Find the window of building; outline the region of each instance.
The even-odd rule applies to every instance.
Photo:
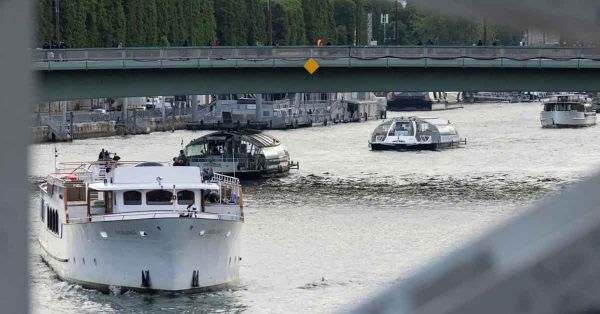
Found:
[[[172,205],[173,203],[173,193],[169,191],[163,190],[155,190],[146,193],[146,204],[149,205]]]
[[[194,192],[185,190],[187,191],[180,191],[177,193],[178,205],[193,205],[195,202],[195,196]]]
[[[142,193],[138,191],[128,191],[123,194],[124,205],[142,205]]]

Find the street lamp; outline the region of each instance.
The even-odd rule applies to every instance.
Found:
[[[268,0],[267,5],[268,3],[268,31],[269,45],[273,45],[273,34],[272,15],[272,11],[271,0]]]
[[[58,43],[60,40],[60,5],[59,1],[61,0],[55,0],[54,4],[55,14],[55,20],[54,18],[55,26],[55,39]]]
[[[395,3],[396,7],[395,8],[396,12],[395,23],[395,30],[394,34],[395,40],[396,45],[400,44],[399,43],[398,29],[399,19],[399,4],[401,5],[403,9],[405,9],[407,5],[407,0],[396,0]]]

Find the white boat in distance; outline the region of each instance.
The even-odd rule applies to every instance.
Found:
[[[547,128],[569,128],[586,127],[596,125],[597,115],[593,108],[592,103],[585,96],[577,95],[557,95],[559,96],[554,96],[544,103],[544,107],[540,117],[542,127]]]
[[[63,163],[41,185],[41,199],[39,211],[39,240],[41,257],[62,280],[107,292],[115,290],[194,292],[217,289],[236,283],[239,279],[241,230],[244,219],[242,189],[237,179],[216,174],[209,178],[203,178],[199,167],[170,167],[155,163],[132,163],[109,161],[87,163]]]
[[[460,138],[458,133],[452,124],[448,120],[435,118],[402,117],[386,121],[378,126],[372,134],[369,144],[372,150],[422,150],[424,149],[435,150],[443,148],[451,148],[466,144],[466,140]]]

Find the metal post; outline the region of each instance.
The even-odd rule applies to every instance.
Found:
[[[263,101],[262,94],[256,94],[255,99],[256,97],[256,110],[255,108],[256,120],[257,122],[261,122],[262,120],[262,105]]]
[[[55,3],[55,39],[57,42],[60,41],[60,0],[55,0],[54,5]]]
[[[176,131],[175,130],[176,116],[175,104],[173,104],[172,107],[172,115],[171,113],[172,119],[172,132]],[[164,97],[163,98],[164,100]]]
[[[161,104],[161,109],[162,121],[163,131],[166,131],[166,111],[164,97],[163,97],[160,102]]]
[[[193,8],[192,1],[194,0],[189,0],[189,20],[190,18],[189,25],[189,46],[193,46]]]
[[[61,101],[62,109],[62,117],[61,128],[61,132],[62,132],[66,131],[67,125],[67,102],[65,101]]]
[[[273,39],[273,34],[272,15],[272,5],[271,0],[268,0],[268,31],[269,45],[273,45],[274,44]]]
[[[399,43],[398,30],[399,12],[399,0],[396,0],[395,3],[395,8],[396,12],[395,17],[395,27],[394,34],[395,44],[398,45]]]
[[[137,113],[135,109],[135,107],[133,111],[132,110],[133,118],[133,134],[136,135],[137,135]]]
[[[487,46],[487,26],[485,18],[483,21],[483,46]]]
[[[198,95],[194,95],[192,96],[191,109],[191,122],[194,123],[197,121],[197,117],[198,101],[199,99]]]
[[[127,123],[127,119],[128,101],[128,97],[124,98],[122,108],[122,115],[123,123],[125,124]]]

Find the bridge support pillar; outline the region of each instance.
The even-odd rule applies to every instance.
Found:
[[[197,115],[198,103],[199,99],[198,95],[194,95],[192,96],[191,109],[191,122],[194,123],[197,121]]]

